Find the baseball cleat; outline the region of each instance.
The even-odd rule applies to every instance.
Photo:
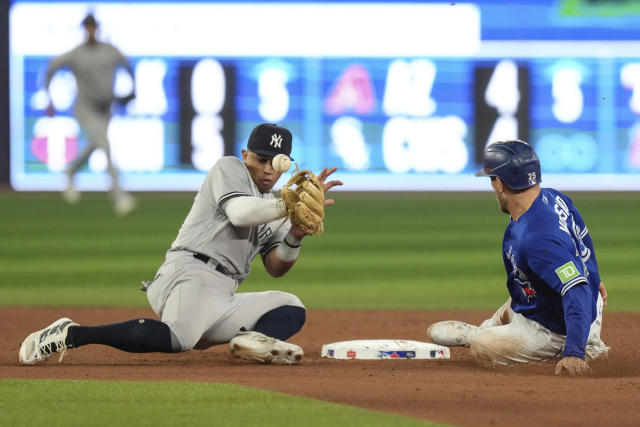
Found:
[[[59,362],[61,362],[67,348],[65,341],[70,326],[78,325],[69,318],[61,318],[44,329],[30,334],[22,343],[19,352],[19,363],[23,364],[32,365],[45,360],[55,353],[61,352]]]
[[[130,195],[126,195],[121,198],[115,203],[114,208],[115,215],[119,217],[124,217],[128,215],[132,212],[137,208],[137,202],[135,198]]]
[[[477,329],[477,326],[471,325],[464,322],[452,320],[454,321],[445,321],[437,322],[429,326],[427,333],[428,336],[434,343],[445,346],[469,346],[469,340],[471,333]]]
[[[80,199],[81,195],[81,193],[75,189],[75,187],[71,184],[69,184],[62,192],[62,196],[65,201],[69,204],[73,205],[78,203]]]
[[[246,332],[241,332],[232,339],[229,344],[232,356],[241,359],[256,361],[265,364],[276,364],[283,365],[299,363],[303,356],[303,351],[301,347],[296,345],[279,340],[254,331],[248,331]]]

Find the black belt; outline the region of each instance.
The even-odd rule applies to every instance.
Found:
[[[193,253],[193,257],[207,264],[208,264],[211,259],[212,261],[212,258],[204,254],[200,253]],[[228,275],[229,275],[229,273],[222,265],[218,263],[215,267],[215,270],[223,274]]]

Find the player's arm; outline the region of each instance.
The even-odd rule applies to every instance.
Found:
[[[301,247],[303,237],[306,235],[304,231],[294,226],[293,226],[280,242],[276,242],[264,248],[262,258],[266,271],[273,277],[280,277],[287,273],[293,266],[297,260]]]
[[[218,206],[224,213],[232,224],[237,227],[247,227],[267,223],[285,216],[287,212],[285,203],[280,199],[256,197],[252,195],[252,180],[247,169],[240,160],[234,157],[223,157],[216,162],[204,183],[201,191],[209,191],[213,200],[217,201]]]
[[[134,79],[134,72],[130,62],[128,58],[123,55],[120,51],[116,49],[116,51],[118,58],[119,63],[124,67],[132,79]]]
[[[562,298],[566,328],[566,340],[565,347],[563,351],[563,357],[575,357],[585,359],[586,344],[591,324],[592,304],[593,297],[591,289],[588,283],[584,282],[569,289]]]
[[[128,58],[121,53],[117,48],[113,47],[117,60],[127,72],[130,76],[132,81],[132,85],[131,92],[127,95],[123,97],[118,98],[117,100],[120,104],[125,105],[136,97],[135,92],[135,85],[136,87],[134,71]]]
[[[560,239],[554,236],[540,236],[527,251],[527,261],[531,269],[561,296],[566,330],[566,341],[561,360],[556,367],[556,374],[561,373],[565,370],[572,375],[581,374],[588,371],[588,365],[585,359],[586,344],[592,318],[592,292],[588,281],[581,270],[582,263],[575,259]]]
[[[52,79],[55,73],[61,68],[70,66],[72,58],[72,51],[59,56],[52,59],[49,63],[45,74],[44,83],[44,88],[49,98],[49,104],[46,109],[46,114],[50,116],[54,116],[55,112],[54,108],[49,91],[49,87]]]
[[[287,212],[284,202],[280,199],[267,199],[246,195],[231,198],[222,204],[223,209],[229,220],[235,227],[247,227],[267,223],[285,216]]]
[[[555,375],[561,375],[565,373],[571,375],[583,375],[591,370],[585,359],[586,344],[590,328],[590,323],[591,302],[593,298],[591,289],[588,283],[584,282],[579,285],[569,289],[562,299],[565,314],[566,332],[566,341],[561,360],[556,364]]]
[[[48,89],[52,79],[55,72],[64,67],[70,67],[74,56],[75,49],[54,58],[49,61],[45,75],[44,81],[44,85],[45,89]]]
[[[588,283],[583,282],[568,290],[562,299],[565,316],[566,332],[566,341],[561,360],[556,364],[555,374],[560,375],[564,373],[571,375],[581,375],[591,371],[585,359],[586,344],[590,328],[590,324],[591,302],[593,299],[592,291]]]

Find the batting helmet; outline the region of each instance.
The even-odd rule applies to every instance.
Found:
[[[506,141],[500,141],[492,143],[485,148],[484,153],[483,170],[476,172],[475,176],[492,176],[499,177],[510,189],[525,189],[533,186],[541,182],[541,173],[539,160],[535,152],[531,146],[525,142],[518,140],[510,140]]]

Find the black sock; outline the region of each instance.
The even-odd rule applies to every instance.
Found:
[[[170,328],[165,323],[152,319],[144,319],[140,318],[119,323],[97,326],[70,326],[65,344],[70,348],[78,347],[89,344],[104,344],[125,351],[135,353],[157,352],[172,353]]]
[[[298,306],[285,305],[276,308],[264,314],[257,322],[253,330],[262,333],[268,336],[282,340],[288,339],[300,330],[304,324],[306,319],[306,310]]]

